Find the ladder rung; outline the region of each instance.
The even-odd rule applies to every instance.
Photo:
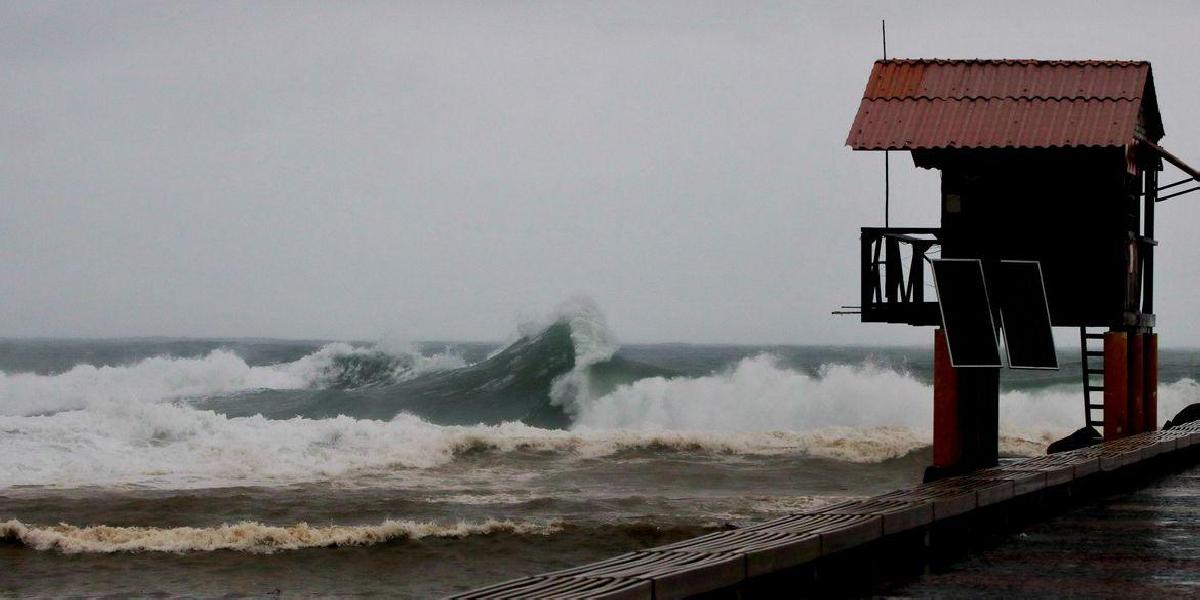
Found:
[[[1088,368],[1086,370],[1088,374],[1104,374],[1106,370],[1102,369],[1098,369]]]
[[[1086,387],[1088,391],[1103,391],[1105,387],[1101,386],[1089,385]]]
[[[1104,356],[1104,352],[1102,351],[1093,351],[1089,350],[1084,353],[1088,356]]]
[[[1104,424],[1103,420],[1088,420],[1087,423],[1088,426],[1103,426]]]
[[[1104,339],[1105,335],[1106,334],[1086,333],[1082,336],[1087,339]]]
[[[1088,404],[1087,407],[1090,410],[1099,410],[1103,409],[1104,405],[1102,404]]]

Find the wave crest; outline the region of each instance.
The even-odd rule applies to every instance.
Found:
[[[308,382],[307,387],[323,389],[359,389],[404,381],[432,372],[446,371],[464,367],[466,363],[459,355],[449,352],[425,355],[410,345],[381,344],[368,348],[355,347],[342,343],[328,344],[317,352],[301,359],[300,363],[307,362],[311,364],[299,368]]]
[[[577,297],[559,306],[553,313],[554,322],[568,324],[574,352],[574,364],[572,369],[552,380],[549,396],[550,404],[561,408],[568,417],[576,418],[582,406],[593,398],[591,369],[596,365],[609,361],[619,348],[615,338],[598,306],[589,298]]]
[[[929,387],[907,374],[868,363],[863,365],[827,365],[815,376],[780,366],[778,358],[768,353],[743,359],[728,371],[700,377],[647,378],[620,387],[612,392],[581,407],[575,424],[593,428],[661,428],[687,430],[735,431],[804,430],[834,426],[853,427],[902,426],[917,429],[929,427]]]
[[[219,349],[200,357],[187,358],[167,356],[150,357],[126,366],[97,366],[80,364],[67,371],[52,375],[0,372],[0,415],[31,415],[86,408],[94,403],[129,400],[156,402],[185,398],[209,397],[261,389],[292,390],[311,388],[357,388],[412,378],[426,373],[457,368],[466,365],[460,356],[448,353],[423,355],[410,346],[386,345],[365,348],[339,342],[326,345],[294,362],[267,366],[252,366],[232,351]]]
[[[36,550],[54,550],[64,553],[170,552],[175,553],[226,550],[260,554],[299,549],[350,546],[366,546],[402,540],[417,540],[425,538],[463,538],[471,536],[503,534],[520,535],[551,535],[561,531],[561,523],[554,521],[543,523],[521,523],[491,519],[477,523],[461,522],[449,525],[429,522],[387,520],[375,525],[345,526],[312,526],[306,523],[284,526],[265,525],[255,522],[243,522],[203,528],[187,527],[168,528],[95,526],[81,527],[64,524],[48,527],[31,526],[15,520],[0,523],[0,540],[11,540]]]
[[[609,394],[579,405],[575,420],[576,428],[740,432],[783,430],[801,432],[833,427],[866,428],[904,427],[928,438],[932,420],[932,387],[905,372],[868,362],[858,365],[826,364],[814,375],[781,366],[778,358],[767,353],[745,358],[728,370],[700,377],[648,377],[619,387]],[[1010,390],[1000,394],[1000,425],[1010,451],[1040,444],[1039,449],[1079,427],[1082,393],[1077,385],[1061,385],[1029,390]],[[1184,379],[1159,386],[1159,414],[1169,415],[1200,399],[1200,387],[1194,379]]]
[[[903,456],[930,444],[930,386],[900,372],[873,365],[829,365],[813,375],[782,367],[774,357],[763,355],[747,358],[728,371],[700,377],[650,377],[619,386],[612,392],[580,405],[576,423],[569,429],[545,429],[514,421],[490,425],[438,425],[405,413],[385,421],[347,417],[270,419],[260,416],[234,417],[182,404],[142,402],[126,398],[92,403],[87,410],[62,412],[51,416],[0,416],[0,481],[7,485],[138,485],[181,488],[220,485],[277,485],[330,480],[377,485],[417,476],[413,470],[429,470],[481,453],[535,452],[549,455],[544,460],[586,459],[628,452],[669,452],[744,455],[795,455],[862,463],[879,462]],[[1072,429],[1078,417],[1078,391],[1071,387],[1006,392],[1001,396],[1002,453],[1023,456],[1041,454],[1049,443]],[[1198,400],[1200,385],[1189,379],[1160,386],[1159,399],[1163,415]]]

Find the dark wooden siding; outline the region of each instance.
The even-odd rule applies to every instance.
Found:
[[[1129,237],[1138,229],[1137,215],[1136,178],[1127,175],[1123,153],[1114,149],[1074,150],[1070,153],[1059,151],[988,151],[948,156],[942,163],[942,200],[943,256],[968,257],[994,261],[1008,259],[1042,261],[1053,325],[1064,326],[1120,324],[1125,312],[1137,309],[1136,286],[1130,291],[1128,263]]]

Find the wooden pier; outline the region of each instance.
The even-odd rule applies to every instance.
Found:
[[[924,573],[929,565],[947,564],[1013,530],[1107,495],[1143,485],[1172,470],[1194,465],[1200,457],[1200,421],[1165,430],[1142,433],[1074,451],[1015,461],[907,489],[786,516],[755,525],[631,553],[576,568],[516,579],[455,596],[462,599],[583,598],[634,600],[662,600],[693,597],[736,598],[787,596],[867,595]]]
[[[876,591],[879,596],[951,599],[993,599],[1073,597],[1122,600],[1126,599],[1177,598],[1195,597],[1200,586],[1200,481],[1200,466],[1193,466],[1159,478],[1138,489],[1115,494],[1021,529],[1020,533],[989,544],[952,563]]]

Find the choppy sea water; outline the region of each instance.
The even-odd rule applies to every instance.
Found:
[[[245,340],[0,340],[0,596],[344,596],[429,597],[752,522],[847,497],[869,495],[915,484],[928,460],[930,409],[930,349],[792,346],[617,345],[596,310],[584,306],[524,328],[503,344],[475,344]],[[1004,372],[1001,408],[1003,454],[1034,455],[1082,422],[1078,356],[1064,349],[1059,373]],[[1160,418],[1200,399],[1200,352],[1164,349],[1160,356]]]

